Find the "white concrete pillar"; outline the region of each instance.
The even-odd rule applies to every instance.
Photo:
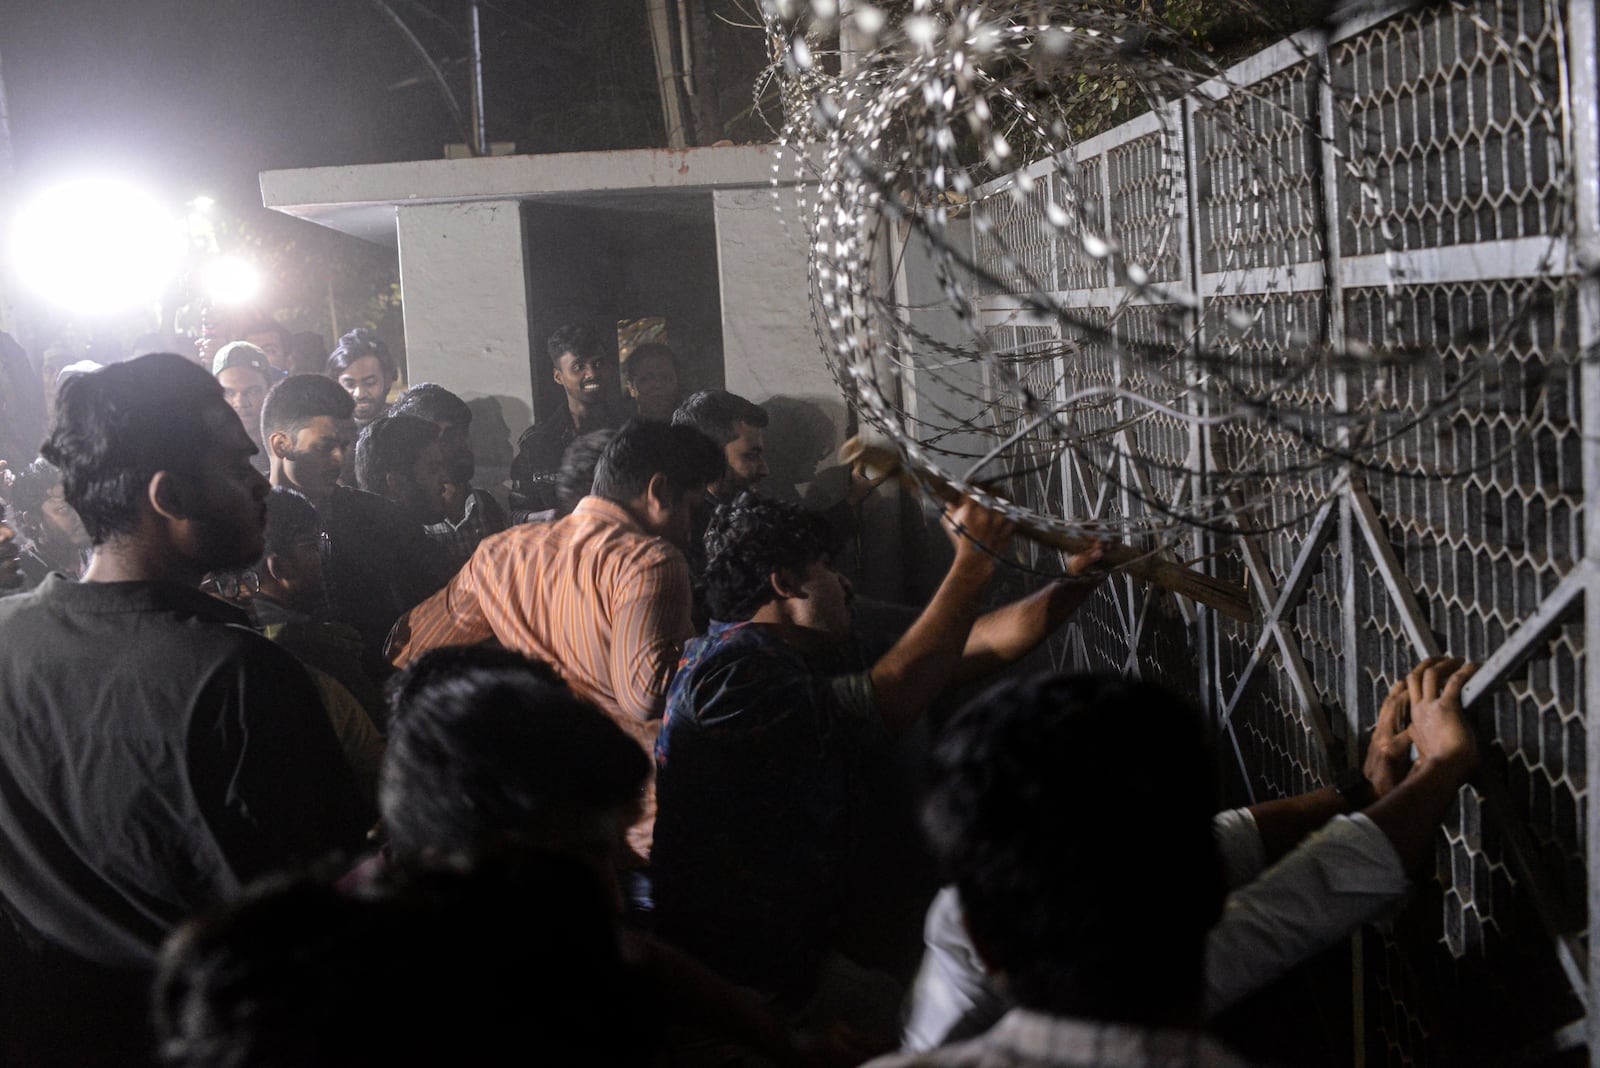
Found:
[[[807,245],[791,189],[781,191],[783,216],[771,189],[715,189],[713,197],[718,250],[726,389],[759,403],[777,396],[813,402],[829,415],[841,437],[847,424],[844,405],[813,332],[806,267]]]
[[[530,424],[533,398],[530,368],[529,308],[525,275],[522,214],[517,200],[502,200],[397,206],[399,257],[409,382],[435,381],[468,400],[490,396],[498,402],[513,440]]]

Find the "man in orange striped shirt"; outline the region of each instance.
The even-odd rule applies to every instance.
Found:
[[[431,649],[494,640],[509,649],[550,662],[577,694],[604,709],[650,752],[659,729],[666,694],[685,641],[694,635],[690,614],[690,574],[683,552],[688,540],[691,510],[724,466],[722,450],[695,429],[634,420],[617,431],[596,468],[593,490],[568,517],[546,524],[520,525],[486,539],[446,588],[402,616],[390,636],[388,651],[396,666],[403,668]],[[629,838],[647,856],[654,809],[653,792],[646,802],[646,815]]]

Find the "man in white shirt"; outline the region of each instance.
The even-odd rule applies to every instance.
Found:
[[[1373,803],[1351,784],[1219,815],[1211,823],[1215,843],[1188,865],[1178,859],[1198,844],[1189,811],[1175,832],[1172,806],[1181,803],[1183,772],[1164,784],[1162,767],[1177,751],[1186,718],[1161,725],[1160,690],[1124,681],[1049,678],[1004,686],[960,714],[940,746],[928,828],[957,882],[936,899],[926,927],[928,945],[904,1039],[909,1052],[968,1039],[1005,1015],[983,1038],[929,1054],[884,1061],[884,1065],[965,1065],[981,1054],[996,1064],[1143,1064],[1177,1050],[1177,1063],[1227,1063],[1228,1055],[1196,1032],[1196,1025],[1382,911],[1406,890],[1405,866],[1423,859],[1445,811],[1476,762],[1476,745],[1461,720],[1459,694],[1473,667],[1440,657],[1423,663],[1393,690],[1380,715],[1364,772]],[[1227,884],[1249,884],[1228,896],[1201,935],[1164,915],[1155,940],[1143,931],[1132,945],[1129,925],[1150,928],[1158,894],[1171,914],[1172,871],[1184,871],[1189,903],[1202,907]],[[1113,806],[1071,833],[1105,847],[1098,851],[1062,839],[1058,821],[1036,816],[1086,784],[1104,786]],[[1115,726],[1141,764],[1137,770],[1104,760],[1117,745],[1083,744],[1094,731],[1074,724],[1116,706]],[[1049,851],[1082,862],[1102,852],[1085,876],[1064,875]],[[1052,774],[1069,785],[1038,788],[1053,753],[1061,762]],[[1017,886],[1051,892],[1031,911]],[[1017,877],[1030,857],[1045,870]],[[1024,806],[1035,818],[1000,820]],[[1188,980],[1165,986],[1152,977],[1171,975]],[[1059,955],[1066,948],[1079,960],[1063,967]],[[1209,766],[1209,757],[1191,752],[1195,766]],[[1421,758],[1407,770],[1413,743]]]

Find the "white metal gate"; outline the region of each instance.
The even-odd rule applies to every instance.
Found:
[[[1586,782],[1600,754],[1585,717],[1600,701],[1600,666],[1584,656],[1600,644],[1600,534],[1582,499],[1600,480],[1600,377],[1590,356],[1600,335],[1600,302],[1583,269],[1600,263],[1593,0],[1499,0],[1370,13],[1330,34],[1305,33],[1258,54],[1192,96],[1075,147],[1070,165],[1038,164],[1029,196],[992,188],[976,205],[975,260],[1003,275],[1002,243],[1086,322],[1109,327],[1118,345],[1082,333],[1072,356],[1036,366],[1040,389],[1142,384],[1120,345],[1138,343],[1266,354],[1313,339],[1352,351],[1413,346],[1433,355],[1390,386],[1421,411],[1467,357],[1493,345],[1501,375],[1473,409],[1441,423],[1423,421],[1387,443],[1374,470],[1352,466],[1259,485],[1272,530],[1246,540],[1196,531],[1190,556],[1251,587],[1260,622],[1240,624],[1122,580],[1107,584],[1068,631],[1063,657],[1076,667],[1133,671],[1198,694],[1222,726],[1242,790],[1255,800],[1307,791],[1356,761],[1387,687],[1417,660],[1445,649],[1484,664],[1466,692],[1488,756],[1480,786],[1465,789],[1438,845],[1437,880],[1390,930],[1357,940],[1353,981],[1357,1052],[1371,1063],[1478,1063],[1588,1049],[1597,1063],[1586,919],[1600,904]],[[1183,502],[1241,458],[1294,453],[1293,437],[1268,422],[1215,426],[1156,415],[1128,421],[1119,401],[1076,417],[1111,429],[1106,476],[1064,459],[1034,479],[1033,508],[1094,517]],[[1110,258],[1091,256],[1044,225],[1045,198],[1078,203],[1154,281],[1198,296],[1198,307],[1156,306],[1120,285]],[[1028,324],[1015,297],[992,291],[980,306],[995,351],[1020,354],[1074,340],[1072,329]],[[1295,403],[1338,410],[1347,402],[1345,372],[1333,367],[1295,384]]]

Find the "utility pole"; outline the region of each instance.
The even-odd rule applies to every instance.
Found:
[[[670,0],[647,0],[647,10],[654,60],[668,149],[680,149],[688,147],[690,139],[686,120],[683,79],[674,47],[675,37]]]
[[[470,58],[471,90],[470,97],[472,140],[472,151],[475,156],[488,156],[489,150],[485,111],[484,72],[479,0],[470,0]]]

